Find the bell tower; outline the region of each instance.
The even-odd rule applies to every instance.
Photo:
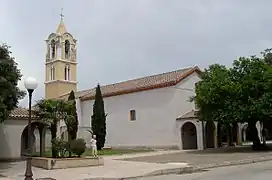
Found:
[[[45,77],[45,99],[56,98],[60,96],[70,92],[72,89],[75,93],[77,89],[76,70],[77,65],[76,58],[76,41],[71,34],[67,32],[63,19],[63,14],[61,14],[61,20],[59,25],[55,33],[50,34],[46,41],[47,50],[46,54],[45,69],[46,74]]]

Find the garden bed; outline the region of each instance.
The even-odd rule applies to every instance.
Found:
[[[62,169],[71,168],[82,167],[95,166],[99,166],[104,165],[104,161],[102,157],[82,157],[64,158],[55,158],[37,157],[33,157],[32,160],[32,165],[35,167],[41,168],[49,170],[56,169]]]
[[[98,155],[100,156],[117,155],[130,154],[139,153],[152,152],[155,150],[149,149],[124,149],[106,148],[108,149],[98,150]],[[86,149],[82,156],[92,156],[92,152],[91,149]],[[51,151],[45,151],[44,153],[44,157],[52,157],[52,155]],[[39,152],[36,152],[32,154],[34,155],[32,156],[39,157]]]

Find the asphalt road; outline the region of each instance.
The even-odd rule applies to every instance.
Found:
[[[256,163],[247,165],[235,166],[234,166],[219,168],[212,169],[205,172],[189,174],[179,175],[174,175],[160,176],[154,177],[142,178],[142,180],[253,180],[268,179],[272,179],[272,161],[266,161],[268,162]]]

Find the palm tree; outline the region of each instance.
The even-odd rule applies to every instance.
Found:
[[[39,101],[38,100],[36,107],[37,107],[36,112],[37,115],[40,119],[48,124],[49,124],[50,129],[51,133],[51,139],[54,140],[56,139],[57,135],[57,124],[60,119],[59,118],[58,102],[57,100],[49,99],[43,99]],[[55,149],[52,144],[52,157],[57,157],[57,153]]]
[[[78,128],[74,126],[75,122],[77,117],[74,116],[76,115],[73,111],[73,102],[71,101],[58,100],[59,114],[60,118],[65,122],[67,128],[68,136],[68,143],[69,157],[71,157],[70,144],[73,135],[75,130],[74,128]]]
[[[68,143],[70,143],[71,137],[71,135],[74,130],[74,126],[71,125],[73,125],[75,120],[76,120],[75,115],[73,112],[73,103],[70,101],[61,100],[57,99],[43,99],[39,101],[38,102],[36,106],[37,108],[36,113],[39,118],[43,121],[49,124],[51,133],[52,141],[56,139],[57,137],[57,125],[59,121],[63,120],[65,123],[67,127],[68,135]],[[52,157],[57,157],[57,152],[52,143]],[[71,156],[71,154],[69,151],[69,155]]]

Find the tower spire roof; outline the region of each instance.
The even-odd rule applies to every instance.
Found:
[[[63,14],[63,7],[60,15],[61,18],[60,23],[57,29],[56,33],[59,35],[61,35],[65,33],[66,32],[67,32],[63,19],[64,15]]]

